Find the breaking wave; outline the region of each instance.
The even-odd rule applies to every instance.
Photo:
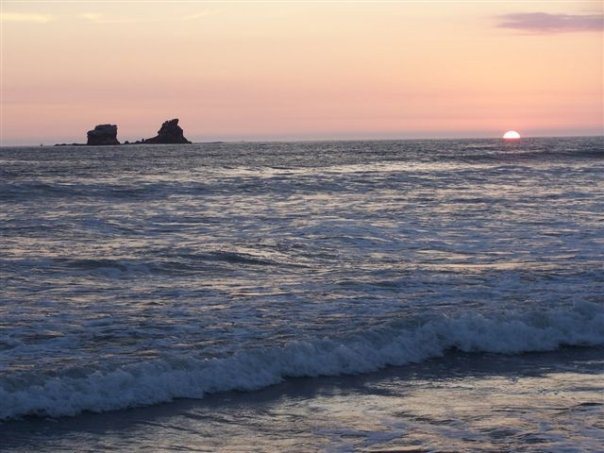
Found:
[[[399,366],[440,356],[450,350],[512,354],[534,351],[551,351],[565,345],[580,346],[604,346],[604,307],[600,304],[584,302],[569,307],[530,312],[509,311],[491,315],[472,313],[451,317],[441,316],[423,321],[407,322],[399,321],[345,338],[325,338],[302,342],[293,342],[281,347],[242,351],[225,358],[209,358],[173,357],[107,370],[93,369],[65,370],[54,376],[8,377],[0,380],[0,419],[10,419],[28,415],[49,416],[72,416],[84,411],[102,412],[171,401],[176,398],[202,398],[205,394],[234,390],[254,390],[278,383],[289,377],[310,377],[371,372],[387,366]]]

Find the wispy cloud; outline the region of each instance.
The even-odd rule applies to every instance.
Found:
[[[202,11],[197,13],[188,15],[182,17],[182,20],[195,20],[207,17],[208,16],[213,13],[210,11]]]
[[[144,22],[150,22],[159,21],[159,19],[143,19],[136,17],[120,17],[108,16],[101,13],[92,12],[80,13],[79,15],[81,18],[94,23],[101,24],[124,24]]]
[[[518,30],[535,33],[556,33],[573,32],[596,31],[604,30],[604,15],[600,14],[579,15],[565,14],[553,14],[538,12],[532,13],[521,13],[507,14],[498,16],[498,27]]]
[[[164,22],[171,20],[177,20],[190,21],[200,19],[206,17],[212,13],[211,11],[202,11],[197,13],[184,16],[175,17],[171,18],[167,17],[148,17],[144,18],[140,17],[126,17],[110,16],[96,12],[88,12],[79,14],[79,17],[88,21],[98,24],[122,24],[141,23]]]
[[[3,22],[18,22],[41,23],[47,23],[53,21],[53,16],[47,14],[31,13],[5,12],[0,13],[0,20]]]
[[[101,14],[97,13],[83,13],[79,15],[81,16],[80,17],[90,21],[97,22],[103,19],[103,17]]]

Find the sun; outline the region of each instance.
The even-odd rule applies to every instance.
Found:
[[[503,136],[503,139],[510,140],[514,140],[519,139],[521,138],[519,133],[513,130],[509,130],[511,131],[507,131]]]

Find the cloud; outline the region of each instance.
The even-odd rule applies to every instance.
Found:
[[[189,20],[195,20],[209,16],[212,13],[209,11],[203,11],[201,12],[185,16],[181,17],[183,18],[181,19],[186,21]]]
[[[94,12],[88,12],[86,13],[79,14],[80,17],[88,21],[99,24],[126,24],[144,22],[148,22],[159,21],[159,19],[153,20],[143,19],[135,17],[113,17],[107,16],[103,14]]]
[[[142,23],[165,22],[168,20],[179,20],[188,21],[197,20],[206,17],[211,14],[211,11],[201,11],[201,12],[189,15],[172,18],[160,17],[149,17],[145,18],[137,17],[124,17],[108,16],[104,14],[96,12],[88,12],[79,14],[79,17],[88,21],[98,24],[123,24]]]
[[[533,13],[521,13],[507,14],[498,16],[499,21],[498,27],[518,30],[536,33],[556,33],[573,32],[600,31],[604,30],[604,15],[600,14],[579,15],[565,14],[551,14],[539,12]]]
[[[20,13],[2,12],[0,16],[0,20],[3,22],[18,22],[41,23],[47,23],[53,21],[53,16],[45,14],[31,13]]]
[[[88,20],[95,22],[102,20],[102,15],[98,13],[83,13],[79,15],[81,17]]]

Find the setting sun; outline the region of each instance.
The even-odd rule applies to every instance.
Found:
[[[520,139],[520,135],[518,132],[511,130],[509,131],[507,131],[503,136],[504,139],[508,140],[512,139],[510,140]]]

